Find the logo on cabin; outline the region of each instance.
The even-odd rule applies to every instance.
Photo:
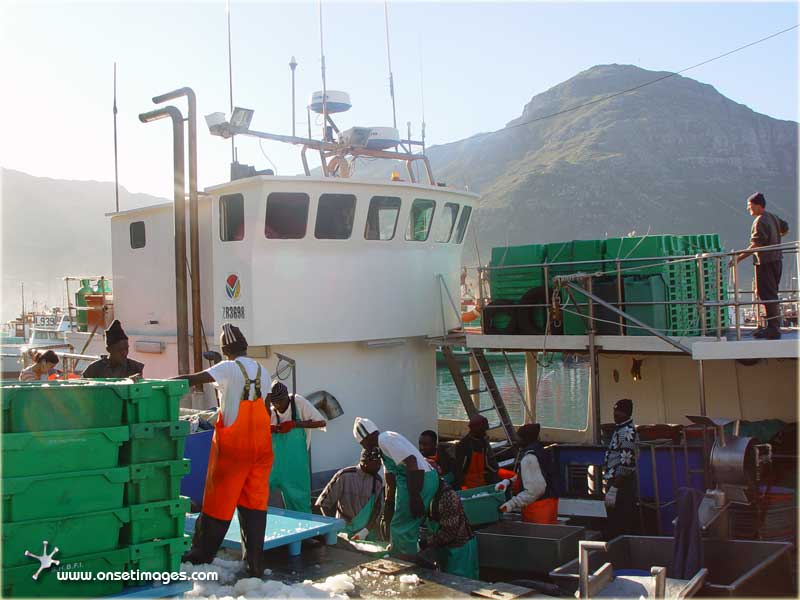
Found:
[[[227,277],[226,282],[225,290],[229,299],[236,301],[239,298],[241,290],[241,283],[237,274],[231,274]]]

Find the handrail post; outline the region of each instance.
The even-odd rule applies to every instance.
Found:
[[[740,318],[739,301],[738,270],[738,263],[734,254],[734,257],[732,267],[732,276],[734,291],[734,308],[735,332],[737,341],[741,340]]]
[[[722,331],[723,311],[721,303],[723,299],[722,282],[722,258],[719,254],[716,258],[716,268],[717,290],[717,331],[716,335],[718,341],[722,336]]]
[[[705,275],[703,267],[703,259],[701,254],[698,254],[696,263],[697,275],[697,283],[698,291],[697,304],[700,318],[701,328],[701,335],[705,336],[707,332],[707,323],[705,307]]]
[[[543,266],[543,270],[545,293],[545,302],[546,320],[545,326],[546,332],[548,329],[547,324],[551,322],[550,292],[549,287],[549,270],[546,264]],[[562,323],[563,325],[563,318]]]
[[[617,256],[616,260],[617,282],[617,300],[618,302],[617,307],[619,310],[623,310],[623,287],[621,269],[621,261]],[[624,318],[620,315],[618,319],[619,323],[619,335],[625,335]]]

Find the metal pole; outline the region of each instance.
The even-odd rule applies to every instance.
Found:
[[[308,129],[308,138],[312,140],[311,122],[310,113],[310,109],[311,108],[307,107],[307,111]]]
[[[295,108],[296,110],[295,101],[295,70],[298,64],[294,56],[292,56],[289,65],[291,69],[291,73],[292,87],[291,91],[292,101],[292,136],[296,136],[296,121]]]
[[[226,4],[227,26],[228,57],[229,77],[229,102],[231,117],[233,113],[233,95],[232,72],[232,57],[231,34],[230,5],[230,0],[227,0]],[[231,152],[232,162],[236,162],[235,145],[235,136],[231,135]]]
[[[114,158],[115,180],[115,208],[116,212],[119,212],[119,191],[118,168],[117,122],[117,112],[118,114],[116,99],[116,62],[114,62],[113,81],[114,90],[113,97],[113,121],[114,143]]]
[[[701,416],[706,416],[706,399],[705,395],[704,374],[704,360],[697,360],[698,368],[699,386],[700,408],[700,412]]]
[[[617,295],[618,305],[617,307],[621,310],[623,310],[623,287],[621,271],[621,262],[619,258],[616,259],[617,281]],[[619,316],[619,335],[625,335],[624,320],[622,316]]]
[[[186,299],[188,294],[186,275],[186,220],[184,170],[184,152],[183,117],[181,112],[174,106],[168,106],[161,109],[140,114],[139,119],[144,123],[168,117],[172,118],[173,134],[173,167],[174,171],[173,192],[174,204],[176,303],[178,360],[179,374],[189,373],[188,314]]]
[[[740,318],[739,305],[738,266],[736,259],[736,256],[734,256],[734,260],[732,268],[733,270],[732,276],[734,291],[734,306],[735,310],[734,314],[736,338],[737,342],[741,340]]]
[[[22,326],[23,338],[27,338],[26,333],[26,328],[25,305],[24,282],[21,282],[21,292],[22,314]]]
[[[385,24],[386,35],[387,55],[389,74],[390,96],[391,96],[393,116],[393,127],[397,130],[396,111],[395,99],[391,59],[390,48],[389,31],[388,8],[388,0],[384,0]]]
[[[320,42],[321,64],[321,73],[323,90],[322,99],[323,114],[322,137],[323,141],[328,141],[327,130],[328,117],[327,108],[326,68],[324,52],[323,33],[322,0],[319,0],[319,24]],[[323,164],[323,171],[327,170]],[[327,178],[327,173],[324,174]]]
[[[190,253],[191,285],[193,362],[195,372],[202,371],[203,331],[202,322],[200,269],[199,235],[199,214],[197,180],[197,160],[196,95],[190,87],[184,87],[162,95],[154,97],[152,102],[159,104],[172,99],[185,96],[188,103],[188,142],[189,164],[189,177]]]
[[[536,423],[536,404],[538,377],[538,359],[536,351],[527,351],[525,354],[526,359],[525,366],[526,390],[525,401],[527,405],[527,416],[530,423]]]
[[[722,257],[717,255],[716,260],[717,296],[718,303],[723,302],[722,279]],[[723,310],[721,304],[718,304],[717,309],[717,340],[720,340],[722,336],[722,320]]]
[[[701,326],[701,335],[705,336],[707,331],[707,325],[705,307],[705,280],[703,268],[702,256],[698,255],[696,264],[697,278],[698,296],[697,305],[699,313]]]
[[[589,319],[588,328],[589,348],[591,375],[591,394],[593,414],[593,444],[601,444],[601,427],[600,408],[599,385],[599,357],[597,351],[595,336],[595,323],[593,318],[594,312],[592,301],[592,278],[587,278],[588,285],[589,309]]]

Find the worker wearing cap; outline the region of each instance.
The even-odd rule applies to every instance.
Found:
[[[381,451],[376,447],[369,450],[362,450],[359,464],[342,469],[336,473],[323,490],[315,503],[326,516],[342,519],[348,524],[342,531],[350,538],[355,540],[375,539],[383,504],[383,481],[379,474],[381,466]]]
[[[143,375],[144,364],[128,358],[129,346],[128,337],[123,329],[119,320],[114,320],[105,333],[106,349],[109,355],[101,355],[100,359],[89,364],[83,372],[82,377],[94,379],[99,378],[124,378]]]
[[[201,513],[197,519],[191,549],[183,556],[182,561],[197,564],[212,562],[226,535],[235,510],[237,510],[242,539],[243,559],[249,576],[259,577],[263,574],[262,556],[266,523],[270,473],[273,462],[272,440],[268,410],[262,394],[262,381],[270,382],[269,373],[256,361],[247,357],[247,342],[241,331],[233,325],[223,324],[220,345],[226,359],[199,373],[179,376],[175,379],[185,379],[192,385],[211,383],[219,387],[219,414],[213,435]]]
[[[311,513],[311,492],[309,452],[310,442],[307,429],[325,428],[326,421],[319,411],[304,397],[299,394],[290,394],[283,383],[276,381],[272,386],[269,398],[272,407],[271,420],[272,442],[276,459],[270,476],[270,486],[273,492],[281,492],[285,509],[305,513]]]
[[[633,401],[629,399],[621,399],[614,404],[613,411],[615,429],[604,458],[603,479],[606,489],[605,503],[607,515],[606,539],[612,539],[619,535],[636,532],[638,523],[636,505],[636,458],[635,451],[638,437],[632,417],[633,409]]]
[[[418,553],[418,544],[419,532],[426,510],[438,488],[438,474],[410,441],[400,434],[390,431],[380,432],[375,424],[368,419],[357,417],[354,422],[353,435],[366,450],[380,449],[385,470],[386,490],[382,528],[385,538],[387,529],[391,544],[391,554],[413,558]]]
[[[547,524],[557,524],[558,506],[557,491],[554,484],[554,472],[551,458],[539,441],[540,425],[536,423],[521,426],[518,430],[517,435],[521,449],[518,460],[518,469],[519,475],[514,482],[515,495],[500,507],[501,512],[520,510],[524,522]]]
[[[489,427],[488,420],[482,415],[475,415],[469,421],[469,432],[455,445],[454,488],[459,489],[470,489],[496,483],[501,479],[498,474],[498,464],[486,434]]]

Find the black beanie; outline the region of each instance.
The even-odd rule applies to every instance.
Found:
[[[289,393],[287,388],[282,382],[278,381],[272,385],[271,392],[271,401],[288,400],[289,398]]]
[[[105,330],[105,334],[106,346],[110,346],[122,340],[127,340],[128,338],[121,325],[119,320],[114,320],[107,330]]]

